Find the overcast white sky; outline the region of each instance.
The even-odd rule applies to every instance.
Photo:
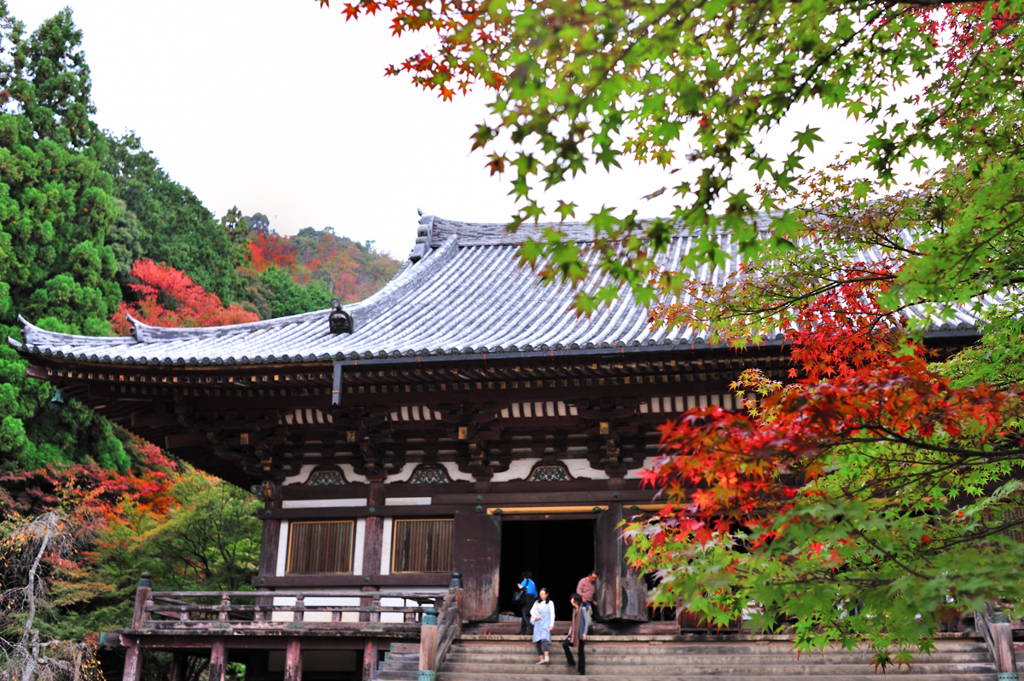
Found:
[[[486,93],[446,103],[413,87],[404,77],[384,78],[383,69],[416,51],[417,39],[391,39],[385,22],[344,22],[338,1],[328,10],[311,0],[7,0],[11,13],[32,28],[67,5],[73,9],[91,71],[98,124],[118,134],[133,129],[176,181],[190,188],[219,217],[235,204],[246,214],[263,211],[280,234],[292,234],[304,227],[334,226],[336,233],[361,241],[374,239],[380,248],[404,259],[415,240],[416,209],[456,220],[502,222],[515,212],[506,181],[488,176],[481,153],[469,154],[469,135],[485,115]],[[600,170],[557,197],[574,200],[582,207],[581,218],[605,205],[639,209],[643,218],[667,213],[669,194],[648,204],[640,198],[669,182],[655,167],[632,167],[609,175]],[[825,126],[839,133],[842,119]]]

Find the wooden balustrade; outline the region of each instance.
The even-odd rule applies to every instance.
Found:
[[[419,624],[426,607],[431,606],[443,611],[449,594],[409,592],[382,593],[351,590],[295,590],[255,591],[161,592],[139,589],[133,623],[133,629],[195,629],[207,626],[263,629],[300,623],[310,627],[353,626],[362,619],[385,626],[389,624]],[[350,621],[345,621],[345,614],[350,614]]]
[[[975,628],[981,632],[992,655],[996,664],[998,681],[1017,681],[1018,677],[1016,666],[1011,626],[1009,620],[993,602],[985,603],[984,609],[975,613]]]

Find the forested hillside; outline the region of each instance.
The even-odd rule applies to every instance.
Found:
[[[398,270],[398,263],[372,247],[337,235],[332,228],[308,228],[291,238],[272,233],[265,215],[245,216],[235,207],[219,219],[186,187],[172,180],[136,134],[114,135],[99,129],[93,120],[90,72],[69,9],[30,32],[0,2],[0,336],[20,338],[19,315],[49,330],[100,335],[127,332],[126,311],[151,324],[193,326],[239,322],[328,308],[332,295],[350,303],[374,293]],[[1,671],[19,678],[33,665],[55,677],[98,674],[89,645],[97,633],[129,622],[132,593],[142,570],[153,572],[155,583],[174,588],[245,588],[254,570],[259,540],[254,497],[177,462],[25,373],[28,365],[5,342],[0,347],[0,596]],[[65,641],[35,650],[34,641]]]

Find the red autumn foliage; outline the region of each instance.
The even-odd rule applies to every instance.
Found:
[[[149,259],[136,261],[131,268],[132,283],[128,284],[138,297],[138,301],[130,304],[123,301],[110,321],[116,332],[126,336],[130,331],[130,322],[126,319],[127,314],[147,324],[164,327],[191,327],[223,325],[258,321],[259,317],[255,313],[249,312],[234,304],[225,307],[217,295],[206,291],[183,272],[163,264],[158,264]]]
[[[745,411],[728,411],[719,407],[696,408],[661,427],[663,453],[643,475],[644,484],[661,490],[672,503],[658,512],[664,535],[654,541],[659,546],[671,536],[678,541],[690,536],[701,545],[738,524],[761,533],[755,544],[773,539],[780,528],[769,529],[781,513],[791,510],[794,497],[814,495],[804,484],[825,473],[825,455],[831,448],[848,444],[889,442],[916,445],[927,451],[929,439],[939,433],[958,439],[968,429],[976,447],[1003,435],[1004,410],[1014,396],[980,385],[957,389],[929,366],[924,349],[904,337],[898,324],[877,305],[870,283],[844,283],[806,303],[797,313],[799,328],[791,331],[794,382],[782,387],[755,370],[747,370],[731,388],[746,392]]]
[[[948,41],[949,47],[947,54],[947,70],[957,70],[971,58],[979,48],[990,50],[1009,45],[1015,38],[1008,30],[1019,21],[1020,16],[1001,8],[999,2],[974,2],[937,7],[925,8],[917,10],[921,15],[924,31],[933,35],[938,40]],[[985,15],[991,11],[991,19]],[[986,41],[987,45],[983,45],[978,41]]]
[[[425,30],[436,34],[437,39],[433,47],[424,49],[399,64],[387,67],[386,75],[409,74],[415,84],[428,90],[435,90],[443,100],[451,100],[456,92],[465,93],[475,81],[480,80],[488,87],[497,88],[503,83],[507,75],[493,69],[489,64],[468,58],[475,47],[498,51],[506,41],[512,18],[507,12],[494,17],[479,0],[428,2],[424,0],[358,0],[342,4],[342,13],[348,20],[374,15],[383,10],[391,12],[391,31],[394,36]],[[322,8],[330,6],[330,0],[317,0]]]
[[[254,269],[258,272],[263,272],[267,267],[275,266],[287,269],[295,267],[297,261],[295,248],[291,246],[289,239],[273,233],[268,235],[261,232],[256,234],[255,238],[247,242],[250,258]]]
[[[661,517],[673,519],[668,526],[703,543],[736,522],[751,528],[767,528],[779,513],[789,509],[791,501],[801,490],[804,482],[823,474],[821,454],[834,446],[859,442],[923,442],[938,431],[960,437],[966,422],[978,428],[974,436],[984,439],[999,434],[1002,410],[1008,398],[984,386],[956,389],[930,369],[926,361],[918,356],[889,357],[823,382],[806,377],[766,398],[755,415],[712,407],[697,409],[662,427],[663,454],[645,474],[644,483],[666,491],[670,499],[687,499],[683,506],[663,509]],[[771,539],[771,534],[763,534],[760,541]]]
[[[178,463],[170,459],[156,446],[140,440],[133,444],[134,456],[139,465],[136,469],[123,473],[93,464],[50,465],[40,470],[12,472],[0,477],[0,484],[4,490],[3,501],[6,513],[12,512],[25,516],[35,516],[64,504],[72,505],[80,515],[102,521],[121,516],[123,501],[128,500],[156,515],[166,515],[174,501],[168,495],[169,490],[180,478]]]

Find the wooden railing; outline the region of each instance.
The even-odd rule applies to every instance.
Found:
[[[1018,677],[1015,660],[1011,626],[1009,620],[994,603],[989,602],[985,604],[984,610],[975,613],[975,628],[981,632],[994,659],[998,675],[998,681],[1017,681]]]
[[[461,575],[454,572],[450,590],[443,601],[440,611],[428,609],[424,618],[420,636],[419,681],[434,681],[437,671],[443,663],[452,644],[461,631],[461,602],[462,594]]]
[[[269,629],[277,627],[294,627],[296,623],[313,628],[351,628],[370,623],[378,624],[371,629],[378,630],[391,624],[418,627],[427,608],[443,608],[452,595],[443,593],[391,592],[340,590],[211,591],[207,592],[158,592],[140,584],[136,597],[133,629],[173,630],[229,627],[234,628]]]
[[[437,645],[435,655],[435,672],[442,665],[454,640],[461,632],[461,613],[460,609],[461,593],[461,588],[453,588],[451,592],[447,595],[442,606],[438,619]]]

